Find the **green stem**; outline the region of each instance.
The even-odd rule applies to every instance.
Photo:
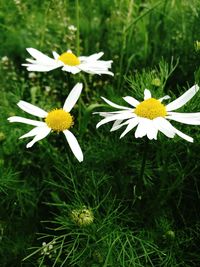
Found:
[[[146,138],[144,146],[143,155],[141,167],[140,172],[140,180],[144,180],[143,181],[146,186],[147,182],[144,176],[144,173],[147,159],[147,155],[148,149],[149,140],[150,139]]]
[[[77,56],[80,56],[80,44],[79,33],[80,35],[79,26],[80,26],[79,19],[79,0],[76,0],[76,25],[77,29],[76,34],[76,50]]]

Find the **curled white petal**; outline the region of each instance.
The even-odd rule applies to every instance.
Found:
[[[47,127],[49,126],[45,125],[43,126],[38,126],[32,129],[32,130],[25,134],[20,137],[19,139],[21,139],[29,137],[35,136],[39,134],[44,130],[45,132],[46,128],[47,130],[48,128],[50,133],[51,129]]]
[[[125,121],[126,122],[122,122],[123,120],[117,120],[120,121],[123,123],[119,123],[115,125],[113,125],[112,130],[113,131],[115,131],[121,128],[122,126],[127,125],[135,118],[132,118]]]
[[[113,124],[112,128],[111,128],[110,132],[115,131],[115,129],[119,129],[117,127],[124,121],[122,120],[116,120]]]
[[[26,147],[28,148],[32,147],[35,143],[42,139],[43,139],[50,133],[51,129],[47,127],[40,127],[39,132],[38,130],[37,136],[36,134],[32,141],[27,144]]]
[[[135,127],[138,125],[139,121],[139,119],[137,118],[132,118],[134,119],[130,119],[128,125],[125,130],[121,135],[120,138],[124,137],[125,135]]]
[[[129,112],[125,113],[126,112],[118,114],[111,116],[109,116],[100,121],[96,126],[96,128],[98,128],[102,125],[111,121],[118,120],[122,120],[131,118],[135,117],[135,114]]]

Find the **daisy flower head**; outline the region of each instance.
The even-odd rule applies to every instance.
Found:
[[[27,124],[35,126],[32,130],[20,137],[20,138],[33,137],[32,141],[27,144],[26,147],[29,148],[33,146],[36,142],[44,138],[52,131],[58,132],[62,131],[63,132],[72,151],[74,155],[78,160],[79,162],[83,162],[83,154],[81,149],[76,138],[73,133],[69,129],[74,125],[74,119],[70,112],[77,101],[81,93],[83,87],[81,83],[77,83],[71,91],[65,101],[63,108],[58,109],[54,109],[48,112],[27,102],[20,100],[17,105],[24,111],[30,114],[38,117],[44,119],[44,121],[33,120],[17,116],[13,116],[8,118],[9,122],[18,122]]]
[[[68,50],[60,55],[53,50],[53,58],[51,58],[36,49],[32,48],[27,48],[27,50],[34,59],[26,59],[27,63],[21,65],[26,66],[28,71],[47,72],[61,67],[63,71],[69,72],[73,74],[76,74],[82,71],[92,74],[96,74],[100,75],[102,74],[115,75],[107,69],[111,68],[112,60],[106,61],[98,59],[103,56],[103,52],[96,53],[90,56],[82,56],[78,57],[74,54],[73,54],[71,50]]]
[[[120,109],[113,112],[97,112],[100,116],[105,117],[97,124],[97,128],[106,123],[115,121],[110,131],[117,130],[126,125],[126,128],[121,135],[120,138],[124,137],[127,133],[136,127],[135,136],[137,138],[141,138],[147,136],[150,140],[154,139],[157,140],[157,135],[159,131],[168,137],[172,138],[177,135],[186,140],[193,143],[193,138],[185,134],[177,129],[172,125],[170,121],[174,121],[186,124],[193,125],[200,125],[200,112],[194,113],[185,113],[173,112],[185,104],[199,91],[199,85],[195,85],[188,89],[185,93],[175,100],[166,105],[163,104],[162,101],[171,98],[167,95],[159,99],[153,98],[150,91],[147,89],[144,90],[144,100],[141,102],[130,96],[122,97],[131,107],[120,106],[110,101],[103,97],[102,98],[106,103],[115,108]]]

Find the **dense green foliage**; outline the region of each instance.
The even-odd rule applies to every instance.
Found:
[[[200,228],[200,163],[200,127],[173,123],[178,128],[194,138],[194,144],[177,137],[170,139],[160,133],[157,141],[149,141],[146,152],[146,139],[135,139],[132,131],[124,139],[119,139],[121,131],[109,133],[110,125],[105,125],[96,130],[96,125],[100,118],[92,112],[109,109],[99,96],[104,96],[116,103],[124,105],[122,96],[130,95],[142,101],[144,88],[150,89],[156,98],[168,94],[174,99],[179,96],[195,83],[200,84],[200,43],[196,42],[200,39],[200,0],[148,0],[86,0],[44,0],[0,0],[0,118],[0,263],[1,267],[35,266],[114,267],[182,267],[200,266],[200,250],[199,246]],[[76,82],[84,82],[84,88],[80,99],[73,111],[75,122],[73,130],[84,153],[84,161],[80,164],[71,152],[63,134],[53,133],[29,149],[25,148],[29,139],[18,140],[20,136],[29,131],[32,127],[19,123],[11,124],[6,120],[11,115],[28,116],[15,105],[22,99],[46,110],[62,106],[68,94]],[[50,56],[53,49],[59,53],[71,48],[77,55],[90,55],[103,50],[103,60],[113,60],[112,69],[114,77],[106,75],[101,76],[84,73],[74,75],[60,70],[32,75],[21,65],[28,56],[26,47],[33,47]],[[191,112],[200,112],[200,92],[180,111]],[[90,221],[85,225],[72,217],[81,211],[88,214]],[[143,174],[142,161],[146,155],[146,162]],[[76,30],[70,30],[70,25],[74,25]]]

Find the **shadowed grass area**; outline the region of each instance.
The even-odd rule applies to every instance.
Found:
[[[5,267],[19,266],[62,267],[72,266],[77,267],[179,267],[200,266],[199,251],[200,219],[199,201],[200,197],[199,181],[200,163],[200,127],[171,122],[176,128],[194,138],[194,144],[177,137],[170,139],[159,132],[157,140],[150,140],[146,146],[147,137],[135,139],[134,130],[120,140],[121,130],[110,132],[112,126],[106,124],[96,130],[96,125],[100,120],[99,115],[93,113],[100,111],[114,111],[99,97],[103,96],[120,105],[127,106],[122,97],[132,96],[142,102],[144,89],[148,88],[152,93],[153,97],[158,98],[168,95],[172,98],[162,103],[166,104],[177,98],[193,85],[200,82],[200,46],[198,42],[200,38],[200,4],[198,0],[187,1],[183,0],[148,1],[136,0],[74,1],[64,0],[38,1],[9,0],[0,2],[0,37],[2,41],[0,47],[0,118],[0,195],[0,266]],[[19,139],[19,137],[31,130],[32,126],[18,123],[10,124],[6,119],[11,116],[20,116],[35,120],[33,115],[28,115],[17,106],[18,100],[24,100],[48,111],[62,106],[69,93],[77,82],[82,82],[84,87],[80,98],[73,109],[74,124],[72,131],[77,138],[84,155],[84,161],[80,164],[74,156],[63,134],[54,132],[27,150],[26,145],[31,139]],[[48,72],[29,72],[21,65],[29,55],[25,48],[34,47],[52,58],[52,50],[60,54],[70,49],[78,56],[87,56],[103,51],[102,60],[113,60],[112,67],[114,77],[106,75],[92,75],[82,72],[75,75],[58,69]],[[200,112],[199,91],[179,112]]]

